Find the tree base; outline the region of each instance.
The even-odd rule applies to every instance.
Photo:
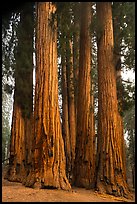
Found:
[[[123,197],[127,199],[132,199],[132,196],[129,189],[127,184],[125,183],[124,185],[120,184],[118,184],[118,183],[114,185],[105,183],[104,181],[99,181],[96,187],[96,190],[100,193],[104,194],[104,193],[118,197]]]
[[[35,175],[34,172],[30,172],[28,176],[27,176],[23,179],[22,184],[26,187],[28,187],[33,188],[36,181]]]
[[[66,177],[66,179],[64,178],[59,178],[59,180],[57,181],[52,180],[54,181],[49,181],[48,183],[48,180],[44,181],[41,180],[41,188],[44,189],[58,189],[67,190],[67,191],[71,190],[71,186],[68,181]]]
[[[14,167],[9,167],[4,177],[4,179],[5,179],[11,182],[20,182],[21,184],[22,181],[20,175],[17,175]]]

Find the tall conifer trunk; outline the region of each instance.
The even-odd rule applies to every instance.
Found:
[[[80,40],[80,44],[79,67],[78,92],[77,115],[77,125],[76,148],[75,162],[74,171],[74,185],[82,187],[90,188],[94,186],[94,160],[93,143],[95,135],[94,130],[94,122],[91,120],[93,119],[91,109],[93,109],[91,102],[91,47],[90,27],[91,21],[91,6],[90,2],[82,2],[81,5],[81,23]]]
[[[76,133],[76,122],[75,103],[75,96],[74,91],[75,93],[74,80],[74,75],[73,56],[72,41],[69,33],[70,33],[69,29],[68,28],[66,36],[61,30],[62,34],[61,47],[61,55],[62,75],[62,123],[62,132],[65,146],[66,162],[66,168],[67,176],[71,184],[72,181],[75,153]]]
[[[50,2],[37,3],[37,38],[36,42],[37,56],[36,81],[36,86],[34,118],[35,122],[34,130],[35,138],[35,150],[34,154],[35,166],[36,179],[40,181],[43,188],[52,188],[71,189],[70,185],[67,179],[65,170],[66,164],[64,150],[64,145],[61,130],[60,115],[59,111],[58,98],[58,87],[57,64],[57,32],[56,23],[52,17],[56,10],[55,5]]]
[[[69,34],[67,37],[66,48],[66,64],[67,78],[68,96],[68,107],[69,125],[70,143],[71,157],[70,155],[71,159],[69,166],[70,166],[69,175],[72,180],[73,169],[74,165],[75,153],[76,135],[76,122],[75,109],[74,86],[74,75],[73,58],[72,41],[70,38]]]
[[[124,88],[122,82],[122,77],[121,56],[121,47],[122,39],[120,35],[120,26],[116,20],[116,18],[113,23],[114,29],[114,63],[116,75],[116,82],[117,92],[118,108],[120,119],[121,128],[122,130],[124,129],[123,118],[123,96]],[[122,156],[123,160],[126,160],[125,150],[125,146],[124,135],[123,138],[121,145],[122,151]],[[126,178],[126,162],[124,162],[124,168],[123,166],[125,173],[125,180]]]
[[[118,110],[117,92],[116,87],[116,82],[114,61],[113,50],[114,46],[113,39],[113,32],[112,17],[111,2],[102,2],[104,3],[99,2],[97,5],[98,32],[98,79],[99,95],[98,102],[99,100],[98,113],[98,139],[97,162],[97,181],[96,186],[101,192],[105,191],[106,193],[113,194],[117,196],[127,196],[128,192],[128,188],[126,180],[125,163],[123,156],[123,147],[122,147],[124,140],[123,133],[123,129],[120,116]]]
[[[16,60],[15,75],[15,82],[14,101],[12,121],[11,137],[10,150],[10,161],[9,168],[7,173],[6,178],[11,181],[16,181],[23,182],[26,177],[29,173],[32,163],[31,155],[32,145],[32,136],[31,132],[32,126],[31,127],[32,121],[32,115],[33,85],[32,76],[33,76],[32,72],[33,68],[33,53],[32,55],[33,49],[33,3],[28,3],[21,12],[20,16],[20,20],[17,32],[18,42],[17,51],[15,56]]]
[[[69,178],[71,169],[71,156],[70,137],[69,120],[68,102],[68,88],[67,75],[66,58],[66,45],[65,47],[66,42],[63,42],[61,48],[61,56],[62,74],[62,134],[64,141],[65,152],[66,160],[66,173],[68,178]],[[65,36],[64,37],[65,39]]]

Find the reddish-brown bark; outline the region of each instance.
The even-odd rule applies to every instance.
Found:
[[[94,161],[94,140],[95,134],[94,129],[94,125],[93,106],[91,98],[91,43],[90,25],[91,23],[91,6],[90,2],[82,2],[81,5],[81,23],[80,40],[80,44],[79,67],[78,91],[77,114],[77,127],[76,146],[76,150],[74,170],[74,185],[82,187],[90,188],[94,186],[94,166],[95,168]]]
[[[11,132],[10,155],[10,162],[8,171],[6,177],[8,180],[13,181],[23,182],[26,178],[30,171],[32,163],[31,153],[32,147],[32,136],[31,132],[32,126],[31,127],[32,121],[32,106],[33,100],[32,102],[33,85],[32,76],[33,76],[32,72],[33,68],[33,61],[32,57],[33,57],[32,51],[33,43],[33,26],[31,27],[32,20],[33,16],[33,7],[31,3],[28,3],[21,12],[20,17],[20,21],[17,34],[18,40],[17,52],[15,56],[16,57],[15,78],[14,104],[13,107],[12,125]],[[30,20],[29,29],[26,25],[26,21],[29,19]],[[24,56],[27,52],[27,55],[25,59],[27,63],[24,62]],[[30,67],[27,67],[29,63]]]
[[[110,194],[113,194],[117,196],[128,196],[128,188],[126,180],[125,159],[123,153],[124,144],[123,129],[121,118],[118,111],[118,106],[116,85],[115,68],[114,63],[113,48],[114,44],[113,39],[113,32],[112,17],[111,2],[102,2],[97,3],[98,33],[98,79],[99,95],[98,102],[99,100],[98,113],[98,141],[97,164],[97,181],[96,186],[100,191],[104,191]]]
[[[53,188],[70,189],[71,187],[66,176],[66,165],[63,140],[61,130],[60,117],[58,101],[58,87],[57,64],[57,37],[56,22],[52,18],[52,14],[54,14],[56,10],[55,5],[50,2],[42,2],[37,4],[37,38],[36,45],[37,53],[36,88],[35,101],[34,120],[35,124],[34,128],[35,142],[35,150],[34,155],[36,179],[41,182],[42,188]]]

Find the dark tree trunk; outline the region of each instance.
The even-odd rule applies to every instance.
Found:
[[[64,141],[65,152],[66,160],[66,173],[68,178],[69,178],[71,169],[71,155],[70,138],[69,123],[69,119],[68,102],[68,85],[67,78],[66,55],[66,48],[65,43],[66,45],[65,41],[62,45],[61,50],[61,56],[62,74],[62,134]]]
[[[80,7],[78,3],[75,3],[74,10],[74,24],[73,41],[73,61],[74,77],[74,87],[75,103],[75,113],[77,119],[77,110],[78,94],[78,84],[79,68],[79,46],[80,32],[80,28],[79,11]]]

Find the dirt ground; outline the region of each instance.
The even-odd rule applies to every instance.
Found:
[[[54,189],[41,189],[38,187],[33,188],[35,189],[24,187],[21,183],[11,182],[8,181],[4,179],[2,179],[2,202],[135,202],[135,197],[133,194],[133,199],[131,200],[124,199],[104,194],[100,194],[91,190],[87,190],[83,188],[72,188],[72,190],[71,191],[67,191]]]

